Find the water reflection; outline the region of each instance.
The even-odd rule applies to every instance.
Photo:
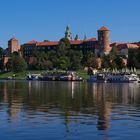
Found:
[[[130,117],[134,117],[134,115],[139,115],[140,101],[140,93],[139,95],[140,88],[139,84],[114,84],[108,83],[104,84],[102,83],[98,84],[93,84],[74,82],[35,82],[14,81],[10,82],[4,81],[6,82],[0,82],[0,114],[5,114],[2,112],[6,112],[4,119],[7,119],[7,123],[19,124],[23,123],[34,124],[64,124],[66,133],[65,136],[72,133],[76,134],[83,129],[82,126],[86,127],[90,126],[94,127],[94,132],[103,130],[105,132],[100,135],[104,135],[104,139],[111,139],[108,135],[107,130],[113,130],[113,120],[122,119],[122,113],[127,119]],[[91,133],[91,130],[84,130]]]

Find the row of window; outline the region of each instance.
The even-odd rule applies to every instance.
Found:
[[[55,47],[50,46],[52,47],[39,47],[38,45],[37,49],[40,51],[44,51],[47,52],[49,50],[54,50],[57,48]],[[93,46],[72,46],[72,49],[93,49]],[[26,47],[28,48],[24,48],[24,51],[23,49],[25,56],[27,54],[31,54],[31,53],[33,49],[32,47]]]
[[[77,46],[79,47],[76,46],[71,47],[74,49],[93,49],[95,47],[91,46]]]
[[[79,49],[88,48],[86,49],[94,48],[92,45],[82,46],[83,45],[79,46],[73,46],[71,47],[75,49]],[[53,46],[44,47],[40,46],[42,47],[38,46],[36,48],[39,50],[47,50],[56,49],[56,45],[55,47]],[[25,52],[27,50],[31,50],[35,47],[26,47],[28,48],[24,48]]]
[[[56,49],[56,47],[49,47],[51,46],[47,47],[41,47],[37,46],[36,49],[41,50],[45,50]],[[26,51],[35,49],[32,47],[28,47],[23,49]]]

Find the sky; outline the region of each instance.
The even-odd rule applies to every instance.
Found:
[[[88,38],[97,37],[97,30],[102,26],[106,26],[110,30],[110,34],[111,42],[129,42],[140,41],[140,0],[0,0],[0,44],[3,48],[7,48],[7,43],[10,38],[15,37],[19,40],[21,44],[25,43],[29,41],[34,40],[40,41],[47,40],[53,41],[58,40],[64,36],[65,29],[67,25],[69,25],[74,38],[77,33],[82,40],[85,33]]]

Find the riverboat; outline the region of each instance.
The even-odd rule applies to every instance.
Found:
[[[27,76],[27,80],[36,81],[34,80],[39,80],[40,74],[28,74]]]
[[[94,75],[91,75],[89,79],[88,78],[88,82],[103,83],[109,82],[110,83],[127,83],[140,82],[140,80],[138,76],[139,75],[137,75],[133,73],[115,73],[117,74],[111,73],[98,73]]]
[[[111,74],[106,76],[106,78],[107,82],[116,83],[129,83],[138,82],[139,81],[139,77],[135,74],[131,74],[127,73],[129,74],[123,73],[125,74],[118,73],[120,74]]]
[[[60,73],[62,74],[59,73],[55,74],[57,73],[51,74],[45,74],[41,75],[31,74],[33,75],[29,74],[28,73],[27,80],[31,80],[46,81],[83,81],[83,78],[82,78],[78,76],[77,75],[75,72],[68,72],[66,73]]]
[[[88,82],[102,83],[108,82],[106,80],[106,75],[102,73],[96,73],[98,74],[91,75],[89,79],[88,78]]]

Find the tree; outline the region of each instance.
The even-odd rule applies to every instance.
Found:
[[[139,63],[140,63],[140,46],[137,50],[136,57]]]
[[[52,67],[55,68],[59,67],[58,66],[58,63],[59,57],[56,51],[49,51],[47,54],[47,60],[51,62],[52,63]]]
[[[46,39],[46,40],[43,41],[45,42],[50,42],[50,41]]]
[[[102,65],[103,68],[110,68],[111,67],[111,63],[109,62],[111,62],[110,57],[109,55],[105,55],[103,58]]]
[[[7,70],[8,70],[12,71],[16,73],[25,71],[27,69],[27,65],[24,59],[24,58],[21,57],[21,56],[14,53],[13,53],[11,57],[8,61],[7,66],[6,64]]]
[[[96,68],[97,67],[96,62],[96,58],[93,52],[91,51],[89,51],[85,54],[84,55],[82,60],[82,64],[85,66]]]
[[[43,52],[39,52],[37,56],[36,55],[37,61],[35,65],[36,69],[39,70],[43,70],[47,69],[46,66],[46,62],[47,58],[45,53]]]
[[[129,49],[128,52],[128,66],[129,68],[133,67],[140,68],[140,48],[136,49]]]
[[[116,57],[116,59],[114,60],[116,64],[116,66],[119,70],[120,69],[124,68],[124,66],[123,62],[122,57],[118,57],[120,56]]]
[[[10,58],[6,64],[6,67],[7,71],[12,71],[12,59]]]
[[[118,52],[117,48],[113,47],[109,55],[110,60],[114,60],[119,54],[119,50]]]
[[[82,58],[83,57],[82,52],[78,52],[80,51],[70,49],[67,53],[66,56],[67,54],[67,58],[68,56],[70,60],[70,64],[69,69],[74,70],[79,70],[77,69],[81,68],[81,64]]]
[[[68,57],[64,56],[63,56],[59,58],[58,63],[58,68],[60,69],[67,70],[70,64],[70,61]]]
[[[60,38],[60,43],[58,49],[62,49],[63,48],[64,49],[68,49],[66,48],[70,49],[70,40],[67,38],[62,38],[61,40]]]
[[[0,47],[0,57],[1,59],[3,55],[3,51],[4,51],[2,47]]]

